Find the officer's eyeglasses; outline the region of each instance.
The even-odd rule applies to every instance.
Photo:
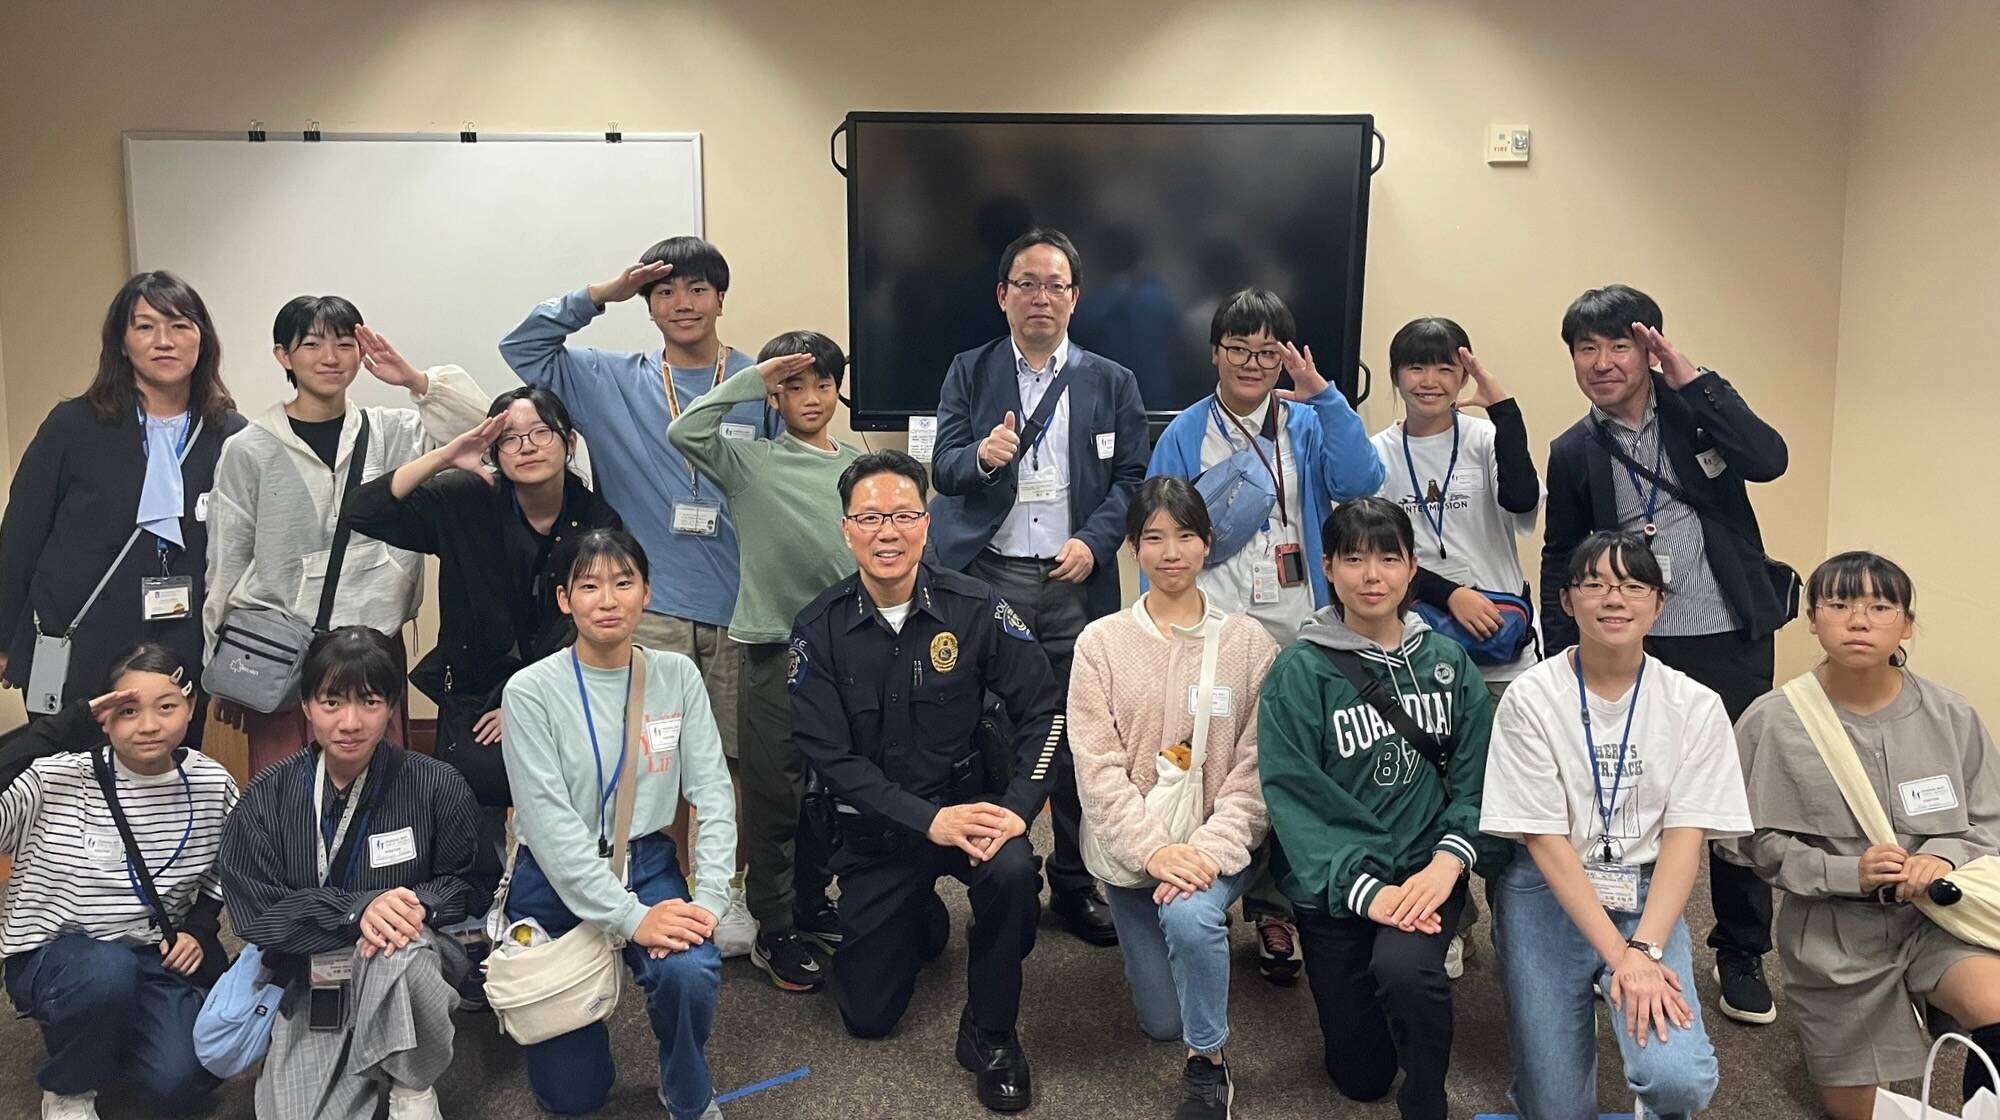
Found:
[[[1060,299],[1067,296],[1075,289],[1075,285],[1062,281],[1042,281],[1026,278],[1011,278],[1005,282],[1015,291],[1025,296],[1031,297],[1039,291],[1046,291],[1051,297]]]
[[[899,529],[909,529],[914,527],[929,515],[927,511],[917,511],[903,510],[890,513],[866,512],[858,514],[844,515],[845,519],[864,531],[878,532],[888,524],[892,524]]]
[[[1257,366],[1265,370],[1277,369],[1283,361],[1283,353],[1278,350],[1255,350],[1235,345],[1224,345],[1220,347],[1225,357],[1232,366],[1243,367],[1247,365],[1254,359]]]
[[[548,446],[554,441],[556,433],[551,427],[539,426],[525,433],[510,433],[499,438],[496,442],[497,449],[503,453],[518,454],[528,447],[540,448]]]

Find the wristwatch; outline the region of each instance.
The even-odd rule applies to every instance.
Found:
[[[1626,940],[1626,945],[1641,952],[1654,962],[1660,962],[1664,956],[1664,948],[1636,938]]]

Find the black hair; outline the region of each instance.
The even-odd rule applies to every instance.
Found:
[[[1054,247],[1064,255],[1069,265],[1071,286],[1080,287],[1083,279],[1081,256],[1070,238],[1059,230],[1045,227],[1036,227],[1016,238],[1003,249],[999,259],[998,282],[1005,285],[1010,279],[1013,265],[1021,253],[1036,245],[1048,245]]]
[[[864,453],[851,462],[842,472],[838,481],[838,492],[843,512],[847,510],[854,491],[860,482],[867,478],[881,474],[897,474],[909,479],[916,487],[920,503],[928,500],[929,487],[923,466],[906,452],[891,448]]]
[[[1588,578],[1595,578],[1598,559],[1607,559],[1615,581],[1633,580],[1648,585],[1664,597],[1668,590],[1665,577],[1657,558],[1642,535],[1627,531],[1598,531],[1590,534],[1576,546],[1569,559],[1566,586],[1574,588]]]
[[[318,332],[329,338],[353,337],[356,330],[364,321],[358,309],[351,301],[339,296],[309,296],[301,295],[287,302],[276,315],[272,332],[274,345],[289,352],[297,347],[309,333]],[[287,369],[286,376],[289,383],[296,386],[296,375]]]
[[[1458,348],[1471,349],[1471,342],[1465,330],[1453,320],[1441,317],[1423,317],[1408,322],[1393,336],[1389,349],[1389,361],[1392,380],[1398,371],[1408,366],[1445,365],[1459,365]]]
[[[220,375],[221,341],[203,300],[187,282],[169,271],[148,271],[131,276],[113,297],[102,325],[100,353],[95,375],[84,395],[99,420],[109,422],[134,414],[140,402],[133,366],[125,350],[125,335],[140,300],[162,313],[192,321],[200,334],[200,346],[190,380],[189,409],[205,422],[218,423],[236,406]]]
[[[301,671],[301,696],[309,700],[325,696],[342,697],[372,697],[392,706],[402,701],[405,689],[404,665],[394,640],[379,631],[363,625],[349,625],[316,635],[309,644]]]
[[[1405,554],[1414,557],[1416,553],[1413,524],[1399,503],[1377,496],[1368,496],[1341,503],[1324,521],[1322,527],[1323,553],[1328,558],[1355,553]]]
[[[1213,526],[1205,501],[1192,484],[1178,477],[1163,475],[1146,479],[1131,498],[1126,519],[1126,539],[1136,546],[1148,523],[1156,513],[1164,511],[1182,528],[1195,532],[1206,543],[1213,545]]]
[[[130,672],[148,672],[166,676],[180,684],[183,696],[192,698],[194,683],[188,676],[185,666],[178,655],[163,645],[149,642],[139,645],[114,662],[105,680],[106,691],[114,691],[120,678]]]
[[[557,555],[556,570],[562,573],[560,585],[566,589],[580,576],[595,570],[600,560],[607,562],[614,572],[620,568],[629,568],[643,581],[650,581],[649,561],[643,549],[632,535],[620,528],[597,528],[588,531],[570,541]]]
[[[825,334],[810,330],[794,330],[777,335],[766,343],[757,356],[760,363],[780,356],[796,354],[808,354],[813,357],[815,369],[823,376],[832,379],[837,389],[842,383],[848,360],[839,346]]]
[[[541,421],[556,433],[572,456],[576,431],[568,410],[559,397],[547,388],[537,385],[525,385],[502,393],[493,400],[487,414],[489,418],[500,415],[520,401],[527,401],[535,410]],[[486,461],[497,466],[498,439],[487,450]]]
[[[1209,335],[1211,347],[1219,346],[1225,336],[1247,337],[1265,329],[1276,342],[1291,343],[1296,342],[1297,334],[1294,316],[1282,299],[1273,291],[1257,288],[1244,288],[1230,295],[1219,304],[1212,318]]]
[[[676,236],[659,241],[641,254],[641,264],[665,263],[673,268],[667,277],[649,282],[640,289],[640,297],[649,299],[652,291],[659,286],[677,279],[692,282],[705,282],[723,294],[729,290],[730,270],[725,258],[713,244],[697,236]]]
[[[1658,331],[1664,329],[1661,308],[1649,295],[1623,284],[1612,284],[1605,287],[1586,291],[1569,306],[1562,318],[1561,335],[1565,345],[1573,349],[1577,341],[1589,335],[1610,339],[1631,338],[1631,325],[1636,322]]]
[[[1912,613],[1914,594],[1913,582],[1907,572],[1894,562],[1874,552],[1857,550],[1834,555],[1816,567],[1807,581],[1806,591],[1809,608],[1817,608],[1823,600],[1849,600],[1870,596],[1892,603]]]

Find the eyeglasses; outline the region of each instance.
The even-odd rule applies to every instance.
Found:
[[[844,519],[852,523],[860,529],[868,531],[879,531],[887,524],[892,524],[899,529],[911,529],[929,515],[927,511],[902,510],[889,513],[867,512],[858,514],[844,515]]]
[[[1271,370],[1279,367],[1283,358],[1283,352],[1276,350],[1252,350],[1246,347],[1231,345],[1224,345],[1220,347],[1230,364],[1239,367],[1247,366],[1253,358],[1260,369]]]
[[[1041,281],[1024,278],[1006,280],[1006,284],[1020,294],[1031,297],[1039,291],[1045,291],[1054,298],[1063,298],[1075,291],[1076,285],[1062,281]]]
[[[545,426],[539,426],[525,433],[510,433],[499,438],[495,443],[499,452],[519,454],[525,447],[541,448],[550,445],[554,440],[557,433],[552,428]]]
[[[1862,614],[1870,628],[1884,628],[1895,624],[1904,615],[1904,608],[1897,604],[1878,601],[1862,603],[1839,600],[1824,600],[1815,605],[1814,609],[1821,612],[1831,622],[1845,622],[1850,620],[1858,613]]]
[[[1571,589],[1578,597],[1588,600],[1603,599],[1615,588],[1625,600],[1634,600],[1648,596],[1656,589],[1650,585],[1636,580],[1626,580],[1614,583],[1592,578],[1572,584]]]

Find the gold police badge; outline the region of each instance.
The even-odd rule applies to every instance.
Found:
[[[959,644],[954,634],[948,631],[938,634],[932,641],[930,647],[930,656],[934,669],[940,673],[949,673],[955,668],[959,655]]]

